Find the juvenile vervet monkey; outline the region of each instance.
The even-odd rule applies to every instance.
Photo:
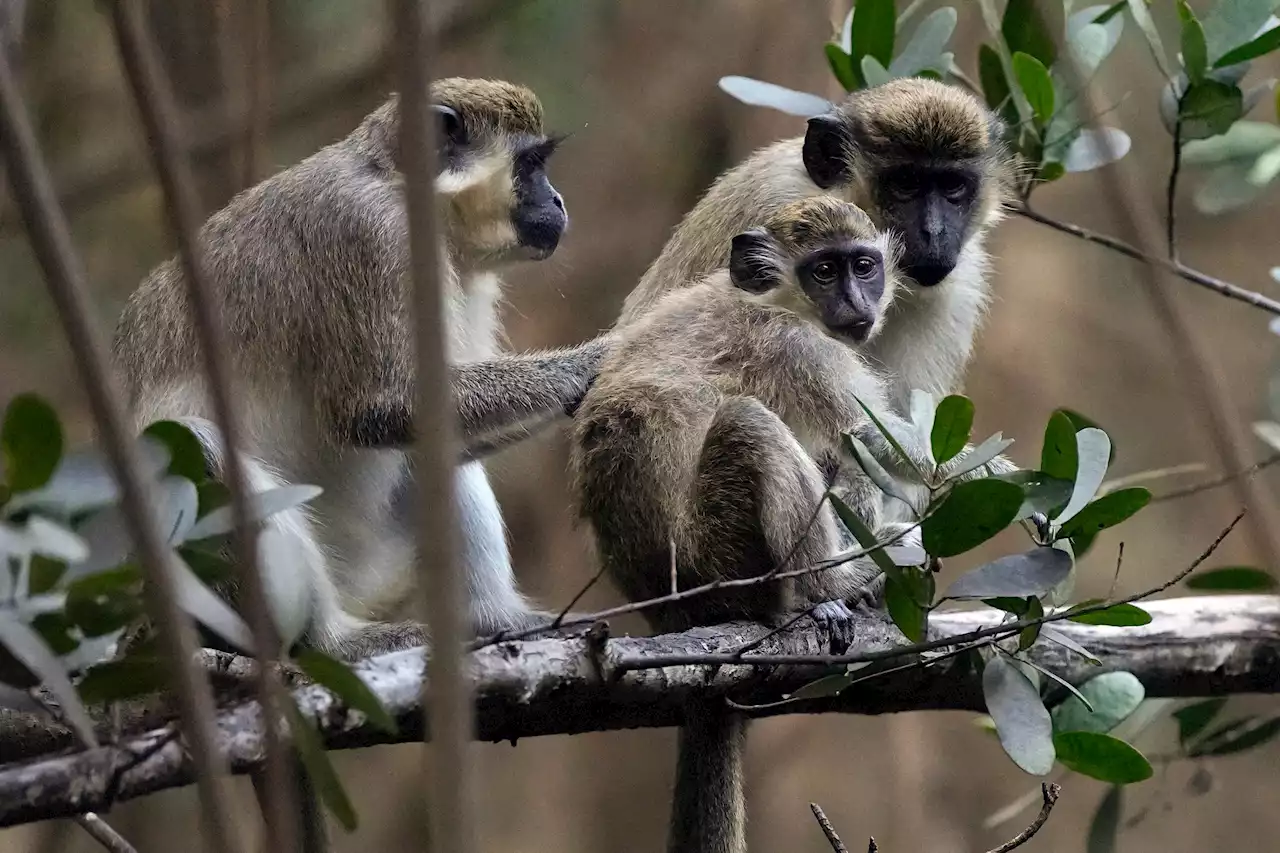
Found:
[[[858,204],[878,227],[896,232],[902,243],[902,287],[887,313],[883,333],[865,347],[864,354],[890,376],[890,400],[900,413],[908,410],[911,389],[928,390],[935,398],[960,391],[978,327],[989,300],[988,257],[984,244],[988,230],[1003,217],[1003,205],[1012,191],[1017,162],[1002,141],[1000,119],[966,90],[923,78],[905,78],[856,92],[829,112],[809,120],[805,136],[781,141],[762,149],[720,177],[685,218],[625,303],[618,326],[636,321],[668,290],[689,286],[728,262],[730,237],[765,220],[793,201],[825,193]]]
[[[304,640],[331,653],[354,657],[427,642],[422,625],[380,622],[404,600],[412,581],[414,536],[396,500],[406,478],[406,451],[413,438],[414,348],[407,288],[409,251],[398,149],[399,103],[394,95],[347,137],[238,195],[204,225],[205,265],[230,340],[235,394],[243,417],[247,475],[255,492],[290,483],[316,484],[325,490],[308,509],[278,513],[267,520],[293,536],[308,556],[313,618]],[[514,260],[548,258],[568,225],[564,204],[545,171],[557,141],[544,133],[542,105],[529,89],[501,81],[453,78],[435,81],[430,94],[440,125],[438,188],[442,284],[448,303],[448,348],[465,462],[565,415],[581,398],[605,349],[603,338],[572,349],[517,355],[500,354],[498,266]],[[139,426],[163,418],[183,420],[198,434],[217,473],[226,449],[213,423],[179,264],[173,259],[158,266],[131,297],[119,321],[113,351]],[[544,617],[516,589],[501,513],[479,461],[460,465],[455,480],[473,628],[478,634],[532,626]]]
[[[827,484],[819,464],[843,453],[842,432],[853,431],[882,458],[888,445],[859,404],[860,399],[902,440],[915,465],[933,465],[910,427],[889,409],[885,381],[860,354],[890,322],[887,312],[900,288],[898,238],[876,228],[863,210],[828,196],[818,195],[775,208],[763,225],[733,236],[725,268],[662,297],[641,317],[616,332],[617,340],[574,419],[571,459],[580,515],[590,522],[607,572],[633,602],[669,594],[673,559],[679,588],[814,565],[836,554],[841,538],[829,506],[821,503]],[[689,706],[681,736],[669,849],[673,853],[736,853],[745,849],[741,762],[745,718],[709,702]],[[868,557],[809,575],[702,596],[651,611],[650,622],[661,632],[738,619],[777,622],[810,607],[818,619],[842,621],[851,616],[844,600],[858,596],[879,571]],[[851,477],[850,505],[884,537],[881,492],[864,476]]]

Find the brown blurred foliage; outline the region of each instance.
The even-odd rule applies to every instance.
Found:
[[[744,74],[835,96],[820,49],[845,4],[826,0],[649,0],[643,3],[602,0],[477,0],[440,6],[483,11],[456,30],[436,65],[440,73],[504,77],[529,84],[542,96],[552,125],[573,135],[551,167],[571,213],[571,231],[555,259],[510,274],[508,326],[514,348],[575,342],[610,326],[624,297],[680,217],[715,175],[762,143],[801,131],[800,120],[736,103],[715,87],[724,74]],[[1105,426],[1117,445],[1116,475],[1187,462],[1217,463],[1169,357],[1171,348],[1137,283],[1135,263],[1014,217],[995,238],[997,297],[966,389],[978,406],[978,429],[1016,437],[1013,458],[1034,465],[1045,419],[1057,405],[1079,409]],[[755,724],[749,750],[750,840],[753,850],[828,850],[805,804],[817,800],[852,847],[872,833],[886,852],[982,850],[1017,830],[1031,812],[996,830],[983,830],[983,817],[1034,785],[966,715],[932,713],[891,718],[783,717]],[[386,10],[373,0],[271,0],[267,67],[254,76],[243,43],[245,3],[168,0],[153,4],[152,18],[182,102],[204,120],[191,126],[209,212],[243,185],[247,159],[260,177],[343,135],[390,90],[382,62]],[[91,275],[104,329],[145,272],[173,250],[104,16],[89,0],[30,3],[23,59],[24,85],[61,187],[73,192],[72,223]],[[662,848],[674,759],[673,731],[638,731],[476,746],[483,850],[651,852]],[[1280,833],[1271,747],[1214,765],[1219,782],[1207,796],[1190,798],[1184,765],[1129,792],[1130,803],[1151,805],[1150,817],[1121,837],[1125,852],[1211,849],[1270,850]],[[563,435],[553,433],[506,452],[492,464],[524,586],[548,605],[564,603],[593,572],[590,545],[571,517]],[[6,188],[0,204],[0,400],[36,388],[66,412],[77,440],[90,438],[82,397]],[[1111,581],[1117,543],[1127,542],[1123,588],[1154,584],[1199,551],[1237,508],[1223,490],[1148,509],[1121,529],[1104,534],[1084,562],[1081,595],[1103,594]],[[338,754],[338,765],[363,821],[352,836],[335,829],[337,850],[420,850],[420,747],[400,746]],[[1229,379],[1233,418],[1252,420],[1264,413],[1266,378],[1280,350],[1259,312],[1183,283],[1172,287]],[[1243,213],[1209,219],[1182,205],[1184,261],[1247,287],[1270,292],[1279,198],[1274,192]],[[1131,25],[1102,82],[1120,108],[1109,119],[1131,133],[1148,203],[1160,204],[1171,146],[1155,112],[1157,76]],[[141,851],[195,848],[196,810],[190,788],[124,805],[111,820]],[[1103,786],[1073,775],[1048,826],[1028,849],[1079,851]],[[1038,193],[1039,208],[1096,229],[1117,227],[1097,192],[1105,173],[1072,176]],[[246,80],[264,96],[268,131],[255,143],[220,146],[216,119],[225,87],[247,109]],[[0,831],[0,851],[95,850],[82,831],[62,823]],[[961,64],[970,69],[982,31],[977,11],[965,2],[954,45]],[[245,839],[258,843],[260,827],[247,780],[233,782]],[[1246,537],[1236,536],[1219,553],[1220,564],[1250,561]],[[601,584],[584,604],[612,604],[618,595]],[[964,562],[1003,552],[1016,540],[1001,538]],[[614,626],[615,632],[644,630],[633,620]]]

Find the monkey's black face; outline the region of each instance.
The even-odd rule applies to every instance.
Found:
[[[877,181],[879,205],[883,226],[897,231],[903,239],[902,267],[907,276],[923,287],[931,287],[943,281],[956,266],[978,203],[978,175],[974,169],[958,164],[936,165],[907,164],[883,170]]]
[[[795,272],[804,292],[813,303],[823,323],[835,334],[858,343],[864,342],[872,331],[879,316],[880,302],[885,290],[884,262],[880,249],[868,244],[850,243],[817,250],[796,264]]]
[[[546,163],[559,141],[552,138],[525,141],[518,146],[514,156],[513,181],[516,203],[511,213],[512,222],[520,245],[533,251],[537,259],[546,258],[554,252],[568,224],[567,212],[561,196],[550,182],[546,173]]]

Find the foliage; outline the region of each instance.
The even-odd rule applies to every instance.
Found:
[[[122,701],[169,689],[168,668],[150,640],[118,646],[123,634],[145,616],[144,575],[137,562],[116,476],[101,455],[91,450],[64,451],[63,432],[56,411],[36,395],[23,394],[10,401],[0,425],[0,453],[5,464],[0,485],[0,577],[0,707],[52,711],[35,688],[44,687],[56,701],[58,714],[88,746],[98,743],[88,705]],[[203,448],[195,435],[179,422],[165,421],[150,425],[136,441],[143,481],[168,548],[165,566],[178,593],[178,603],[193,619],[237,648],[248,650],[252,642],[248,628],[221,592],[236,570],[226,557],[234,527],[224,485],[208,478]],[[310,594],[300,552],[280,531],[268,528],[257,533],[259,561],[271,611],[286,647],[298,639],[310,619]],[[347,665],[314,651],[300,649],[295,661],[305,672],[383,730],[395,732],[395,723],[365,684]],[[291,723],[295,744],[324,799],[344,826],[354,827],[355,817],[319,739],[295,709]],[[250,517],[255,523],[314,498],[321,490],[312,486],[287,486],[250,496]]]

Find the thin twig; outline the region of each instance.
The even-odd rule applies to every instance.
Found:
[[[139,853],[136,849],[108,824],[92,811],[75,817],[74,822],[81,827],[110,853]]]
[[[848,850],[839,837],[834,828],[822,809],[818,804],[811,802],[809,806],[822,831],[833,849],[834,853],[848,853]]]
[[[470,853],[475,849],[475,808],[468,750],[474,727],[471,687],[466,671],[464,618],[469,611],[467,588],[457,556],[457,528],[452,471],[458,445],[446,353],[446,330],[436,220],[434,127],[429,106],[432,65],[435,59],[428,0],[391,0],[400,93],[399,167],[405,176],[404,196],[407,208],[416,356],[414,426],[416,431],[414,477],[418,484],[420,508],[418,557],[424,608],[434,637],[429,690],[423,683],[433,745],[427,770],[429,805],[428,836],[431,850]]]
[[[1123,561],[1125,543],[1121,541],[1118,546],[1117,558],[1112,582],[1107,595],[1108,598],[1114,596],[1118,583],[1122,567]]]
[[[615,660],[615,672],[689,665],[740,665],[763,666],[786,665],[833,665],[891,660],[995,637],[1002,638],[1015,635],[1028,628],[1103,611],[1117,605],[1135,602],[1158,594],[1181,582],[1211,556],[1244,516],[1247,512],[1242,509],[1209,546],[1187,567],[1156,587],[1121,598],[1083,607],[1069,608],[1039,617],[1010,622],[966,633],[878,651],[837,655],[763,655],[737,656],[732,653],[649,655],[642,657],[620,657]]]
[[[583,585],[551,623],[551,628],[559,628],[563,623],[572,609],[577,603],[602,577],[607,569],[607,565],[602,562],[602,565],[591,578],[587,583]]]
[[[1199,285],[1229,298],[1245,303],[1280,317],[1280,302],[1259,293],[1209,275],[1179,262],[1148,254],[1120,239],[1065,222],[1039,212],[1027,205],[1013,207],[1015,212],[1028,219],[1090,243],[1102,246],[1125,256],[1165,270],[1187,281]]]
[[[144,126],[182,262],[189,309],[194,323],[213,409],[224,443],[223,461],[235,528],[233,536],[245,608],[252,634],[255,656],[266,665],[259,668],[258,688],[265,707],[276,708],[286,700],[272,665],[278,660],[281,641],[274,623],[258,561],[257,544],[258,525],[253,522],[248,503],[249,487],[243,459],[240,422],[232,400],[231,378],[224,327],[208,278],[200,227],[203,219],[189,163],[179,140],[177,108],[160,65],[158,53],[146,26],[141,5],[133,0],[115,0],[111,7],[118,48]],[[266,726],[266,793],[270,813],[267,819],[268,847],[283,851],[295,850],[297,841],[291,816],[298,814],[297,792],[277,727]]]
[[[1043,806],[1040,812],[1032,823],[1028,827],[1013,838],[1001,845],[989,851],[988,853],[1006,853],[1024,844],[1036,834],[1046,822],[1059,797],[1061,787],[1055,783],[1042,783]]]
[[[33,250],[44,274],[96,424],[119,483],[127,528],[138,553],[146,580],[144,588],[177,689],[177,698],[198,783],[209,849],[223,853],[233,850],[228,806],[217,782],[225,767],[214,746],[213,705],[208,682],[192,664],[195,647],[192,625],[179,606],[170,569],[174,557],[157,525],[152,490],[145,486],[138,451],[132,436],[117,378],[109,366],[108,349],[94,321],[81,261],[71,240],[65,215],[59,206],[25,106],[6,58],[0,55],[0,143],[14,195],[27,226]]]
[[[1280,462],[1280,453],[1276,453],[1240,471],[1223,475],[1218,478],[1152,497],[1151,503],[1178,499],[1214,489],[1227,484],[1239,478],[1250,478],[1262,471]]]
[[[1166,188],[1166,236],[1168,259],[1176,265],[1179,260],[1176,204],[1178,183],[1181,171],[1182,158],[1181,119],[1176,118],[1172,138],[1172,162]]]

